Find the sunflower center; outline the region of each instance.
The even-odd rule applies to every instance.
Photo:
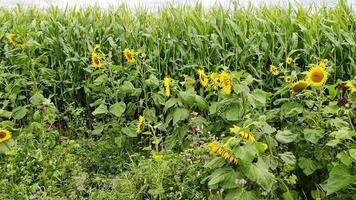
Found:
[[[312,81],[315,82],[321,82],[323,80],[324,76],[322,72],[316,72],[312,74]]]
[[[293,91],[295,92],[299,92],[306,88],[306,84],[301,83],[299,84],[298,84],[293,87]]]
[[[132,56],[133,57],[131,53],[128,53],[127,56],[128,60],[132,60]]]
[[[94,58],[94,63],[98,65],[99,63],[100,65],[100,60],[96,55]]]
[[[0,139],[2,139],[6,137],[6,133],[2,132],[0,132]]]

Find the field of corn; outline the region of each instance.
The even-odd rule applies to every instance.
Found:
[[[97,7],[79,9],[0,8],[0,199],[8,200],[37,199],[117,199],[248,200],[258,199],[311,200],[356,200],[356,194],[356,18],[355,9],[340,1],[335,7],[305,8],[291,7],[235,7],[228,10],[218,7],[206,10],[200,5],[193,6],[167,7],[159,12],[140,10],[133,11],[124,6],[114,10],[103,10]]]

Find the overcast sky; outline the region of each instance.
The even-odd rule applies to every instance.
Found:
[[[0,6],[15,6],[18,4],[25,6],[31,5],[42,6],[47,7],[51,5],[56,5],[62,7],[67,5],[80,7],[85,6],[91,6],[98,5],[104,8],[115,7],[121,3],[126,2],[133,8],[138,6],[150,8],[158,8],[164,5],[170,4],[171,2],[177,3],[194,4],[197,2],[202,2],[204,6],[208,8],[216,3],[218,3],[226,7],[229,5],[229,0],[167,0],[107,0],[0,0]],[[318,5],[325,4],[331,6],[336,4],[338,0],[295,0],[302,5],[307,5],[314,2]],[[272,4],[276,4],[277,0],[250,0],[256,6],[262,3]],[[355,7],[356,7],[356,0],[346,0]],[[245,5],[250,1],[246,0],[240,0],[242,5]],[[285,5],[288,0],[280,0],[279,3]]]

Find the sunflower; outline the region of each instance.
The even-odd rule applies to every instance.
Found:
[[[212,152],[223,158],[233,164],[237,164],[238,162],[238,158],[234,156],[234,155],[219,144],[219,143],[215,141],[208,144],[208,147],[210,150]]]
[[[204,69],[199,69],[198,72],[200,82],[203,87],[206,87],[208,84],[209,80],[205,73]]]
[[[272,75],[277,76],[279,73],[279,71],[277,67],[271,64],[269,69],[272,74]]]
[[[219,80],[218,80],[220,88],[221,86],[223,90],[226,95],[230,95],[231,93],[232,87],[232,83],[231,78],[229,74],[230,73],[228,73],[224,71],[225,72],[222,72],[219,76]]]
[[[16,34],[11,34],[11,33],[7,35],[8,42],[14,46],[18,48],[25,48],[26,44],[18,41],[15,35]]]
[[[93,68],[94,66],[97,69],[102,68],[104,65],[102,61],[101,55],[98,52],[99,47],[100,49],[100,45],[96,45],[92,51],[92,57],[91,55],[92,61]]]
[[[246,141],[249,141],[253,143],[257,141],[256,140],[252,133],[244,131],[240,131],[239,134],[240,137]]]
[[[286,58],[286,63],[290,65],[291,64],[293,63],[293,58],[289,57]]]
[[[214,72],[215,73],[212,73],[210,74],[210,78],[214,84],[215,87],[220,87],[219,78],[219,74]]]
[[[320,66],[313,66],[307,73],[307,78],[306,80],[309,84],[310,85],[314,87],[319,87],[321,86],[326,82],[328,74],[327,75],[326,69]]]
[[[234,133],[238,133],[238,132],[241,128],[238,126],[237,125],[233,125],[233,127],[228,129],[231,131],[229,132]]]
[[[268,148],[268,145],[266,143],[262,143],[263,149],[265,152]]]
[[[133,64],[136,62],[135,58],[134,51],[127,48],[125,48],[123,52],[124,54],[124,56],[128,63]]]
[[[308,82],[304,80],[301,80],[297,82],[292,84],[292,92],[295,93],[301,92],[303,90],[309,86]]]
[[[139,116],[138,122],[136,126],[136,133],[141,133],[142,132],[142,128],[141,130],[142,126],[142,125],[144,121],[144,117],[143,116]]]
[[[286,83],[290,83],[292,81],[292,77],[290,76],[286,76],[285,75],[284,80]]]
[[[169,77],[165,77],[164,80],[165,94],[167,97],[171,96],[170,86],[170,82],[171,78]]]
[[[349,80],[346,85],[348,88],[349,90],[350,88],[351,93],[355,93],[356,91],[356,85],[354,81],[350,80]]]
[[[4,129],[0,129],[0,143],[4,142],[10,139],[11,138],[11,134],[8,130]]]

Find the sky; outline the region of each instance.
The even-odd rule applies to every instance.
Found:
[[[100,7],[107,8],[115,7],[121,3],[125,2],[130,4],[132,8],[139,7],[144,7],[148,8],[153,9],[159,8],[165,5],[172,3],[194,4],[198,2],[202,2],[203,6],[207,9],[216,3],[218,3],[227,8],[229,4],[229,0],[166,0],[0,0],[0,6],[15,6],[18,4],[25,6],[29,6],[34,5],[44,7],[48,7],[54,5],[61,7],[65,7],[66,5],[71,6],[81,7],[99,5]],[[332,6],[336,4],[338,0],[295,0],[301,5],[305,6],[311,3],[315,3],[317,5],[326,4]],[[286,5],[288,1],[284,0],[278,0],[280,1],[272,0],[251,0],[252,4],[256,6],[264,3],[269,4],[274,4],[278,3]],[[347,2],[355,6],[356,8],[356,0],[347,0]],[[249,1],[247,0],[240,0],[241,5],[247,5]],[[294,1],[292,0],[292,4]]]

